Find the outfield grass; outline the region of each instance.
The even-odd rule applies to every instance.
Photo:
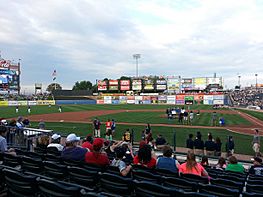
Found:
[[[108,115],[98,116],[101,121],[105,122],[109,119],[113,119],[118,122],[138,123],[165,124],[179,124],[178,120],[178,116],[176,119],[168,120],[166,116],[165,112],[137,112],[127,111],[125,112],[113,114]],[[237,114],[224,114],[218,113],[218,118],[223,116],[226,122],[226,125],[251,125],[251,123],[247,120]],[[212,113],[201,113],[199,117],[195,116],[194,120],[192,125],[207,126],[211,126],[212,122],[211,117],[212,117]]]
[[[240,111],[255,117],[258,118],[258,119],[263,121],[263,112],[260,112],[248,110],[237,109]]]
[[[252,136],[245,135],[233,133],[229,131],[222,129],[203,129],[181,128],[159,127],[152,127],[153,133],[155,139],[157,134],[162,134],[172,146],[173,144],[173,138],[174,130],[176,133],[176,145],[179,147],[185,147],[185,142],[188,136],[188,134],[192,133],[195,135],[197,131],[201,132],[205,141],[207,138],[207,132],[211,132],[214,138],[218,136],[221,140],[223,144],[222,147],[222,151],[225,151],[225,144],[227,136],[232,135],[235,141],[236,146],[234,151],[237,153],[244,154],[253,155],[253,151],[251,147]],[[61,134],[66,135],[73,132],[83,137],[92,132],[92,124],[68,123],[51,123],[47,122],[46,125],[47,129],[51,129]],[[117,124],[116,134],[114,138],[115,139],[120,141],[121,137],[126,129],[134,129],[135,136],[135,140],[138,141],[141,139],[141,131],[146,127],[142,126],[133,126],[119,125]],[[105,126],[103,124],[101,128],[101,133],[103,134],[105,130]],[[37,123],[32,123],[32,126],[37,126]]]
[[[127,110],[148,109],[163,109],[165,113],[165,111],[168,107],[173,106],[171,107],[175,107],[177,106],[169,105],[132,105],[125,104],[121,105],[62,105],[62,111],[65,112],[83,111],[96,110],[118,110],[123,109]],[[19,112],[17,115],[15,112],[15,106],[11,106],[9,107],[0,107],[0,117],[8,118],[20,116],[26,116],[28,115],[27,110],[27,106],[20,106],[19,108]],[[36,114],[44,114],[57,113],[58,111],[58,106],[51,106],[50,108],[47,106],[31,106],[31,115]],[[200,109],[198,110],[207,109],[212,109],[212,106],[208,105],[191,105],[193,106],[189,106],[189,109]],[[188,105],[184,107],[188,110]],[[180,106],[178,107],[182,107],[184,106]]]

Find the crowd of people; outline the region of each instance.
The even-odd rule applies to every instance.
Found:
[[[38,94],[33,94],[29,95],[21,94],[3,94],[0,96],[0,100],[9,101],[21,101],[26,100],[30,101],[45,100],[53,100],[52,94],[48,93],[40,93]]]
[[[230,96],[233,102],[233,105],[236,106],[240,106],[244,107],[251,106],[259,106],[262,110],[263,108],[263,90],[261,89],[243,89],[241,90],[236,90],[229,93]]]

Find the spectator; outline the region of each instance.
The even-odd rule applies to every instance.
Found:
[[[166,145],[166,141],[164,137],[160,134],[159,133],[155,141],[155,146],[156,144],[157,149],[162,149],[163,146]]]
[[[200,163],[203,167],[208,166],[209,166],[209,164],[208,157],[204,155],[203,157],[202,155],[201,163]]]
[[[129,129],[126,129],[125,133],[123,134],[122,141],[129,142],[131,142],[131,134]]]
[[[258,157],[256,157],[252,159],[253,161],[253,166],[251,166],[249,170],[249,174],[255,175],[259,175],[262,176],[263,174],[263,170],[262,159]]]
[[[185,163],[181,164],[179,168],[179,172],[185,174],[193,174],[195,175],[208,177],[208,174],[202,165],[196,162],[196,159],[194,154],[192,153],[188,153],[187,156],[187,161]]]
[[[141,165],[149,168],[154,168],[156,165],[156,159],[152,157],[151,147],[147,144],[143,144],[141,148],[139,148],[138,155],[135,156],[134,159],[133,163],[137,165]]]
[[[1,121],[1,125],[5,126],[9,125],[8,124],[7,120],[3,119]]]
[[[121,147],[117,147],[116,149],[115,147],[116,158],[112,161],[111,165],[114,166],[118,167],[122,176],[126,176],[130,172],[132,167],[130,166],[132,165],[128,165],[128,167],[125,162],[123,160],[126,152],[125,148]]]
[[[180,166],[179,162],[176,159],[172,158],[172,154],[173,152],[170,146],[169,145],[165,145],[163,148],[163,157],[160,157],[157,159],[156,166],[157,169],[165,169],[175,173],[179,171],[178,170]]]
[[[217,169],[221,170],[225,170],[226,166],[226,162],[225,158],[221,157],[218,159],[218,162],[215,167]]]
[[[229,163],[226,168],[226,171],[231,171],[235,172],[244,173],[244,169],[245,170],[243,166],[240,164],[238,162],[235,156],[231,156],[229,159]]]
[[[38,128],[41,129],[45,130],[45,122],[41,119],[38,125]]]
[[[58,148],[56,149],[60,152],[65,148],[60,144],[61,136],[57,134],[53,134],[51,137],[51,143],[46,147],[48,148],[52,148],[50,147]]]
[[[89,149],[87,150],[91,152],[92,150],[93,152],[93,144],[92,146],[93,139],[91,134],[88,134],[86,137],[85,141],[82,145],[82,149],[83,148]]]
[[[234,154],[234,150],[235,144],[232,136],[228,136],[228,139],[226,143],[226,148],[227,156],[232,156]]]
[[[87,152],[85,156],[85,162],[88,163],[99,165],[99,166],[104,167],[110,164],[108,157],[106,153],[102,153],[102,149],[104,145],[104,140],[101,138],[96,138],[93,143],[93,152]]]
[[[189,150],[187,151],[193,153],[194,146],[194,142],[192,138],[193,138],[193,134],[189,134],[189,137],[186,141],[186,148]]]
[[[49,136],[45,135],[40,136],[37,140],[37,144],[35,145],[39,148],[44,149],[42,150],[46,150],[48,145],[49,145]]]
[[[95,137],[100,137],[100,128],[101,124],[98,118],[96,117],[93,122],[94,134]]]
[[[23,117],[21,116],[19,116],[16,122],[16,126],[20,129],[24,128],[23,119]]]
[[[12,148],[8,149],[7,144],[6,137],[5,139],[7,132],[7,128],[5,126],[1,125],[0,126],[0,152],[3,153],[7,153],[15,155],[16,154],[14,149]]]
[[[25,127],[29,127],[30,126],[30,122],[29,119],[25,118],[22,122],[24,126]]]
[[[215,144],[213,140],[211,133],[209,136],[208,134],[208,139],[205,143],[204,146],[206,151],[206,155],[209,156],[214,156],[215,148]]]
[[[195,154],[199,155],[203,155],[204,153],[204,143],[202,139],[201,140],[202,136],[200,132],[197,132],[197,135],[195,140],[194,141],[194,150]]]
[[[212,114],[212,126],[216,126],[217,124],[217,114],[218,113],[214,112]]]
[[[68,135],[66,139],[66,146],[62,152],[62,159],[66,160],[83,161],[84,161],[86,152],[87,152],[87,149],[82,148],[78,146],[77,145],[80,140],[80,137],[78,137],[73,133],[72,133]]]
[[[219,137],[217,137],[215,141],[215,156],[221,156],[221,149],[222,145],[221,141]]]
[[[255,157],[257,157],[261,156],[260,151],[260,138],[258,129],[255,129],[255,133],[253,137],[252,146],[253,149],[255,153]]]
[[[121,146],[121,147],[125,149],[125,155],[123,160],[127,165],[127,163],[129,164],[133,163],[134,156],[132,147],[130,143],[124,142],[123,142]]]

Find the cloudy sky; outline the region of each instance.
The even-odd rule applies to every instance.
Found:
[[[223,77],[227,88],[233,87],[238,81],[237,75],[241,75],[241,85],[255,84],[255,73],[258,73],[258,82],[263,84],[263,0],[257,0],[124,0],[4,0],[0,0],[0,48],[2,57],[12,60],[22,59],[22,73],[21,78],[22,90],[29,91],[33,89],[33,84],[37,82],[45,86],[52,82],[52,70],[57,69],[57,82],[61,84],[64,89],[72,88],[76,81],[89,80],[95,83],[96,79],[102,79],[106,77],[114,79],[123,75],[135,76],[135,62],[132,55],[136,53],[142,54],[139,60],[139,75],[171,75],[187,77],[194,77],[213,76],[214,72]]]

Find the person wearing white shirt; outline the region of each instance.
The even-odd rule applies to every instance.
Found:
[[[64,148],[60,143],[61,136],[57,134],[53,134],[51,138],[51,143],[46,147],[48,148],[53,147],[57,148],[57,149],[60,153]]]

